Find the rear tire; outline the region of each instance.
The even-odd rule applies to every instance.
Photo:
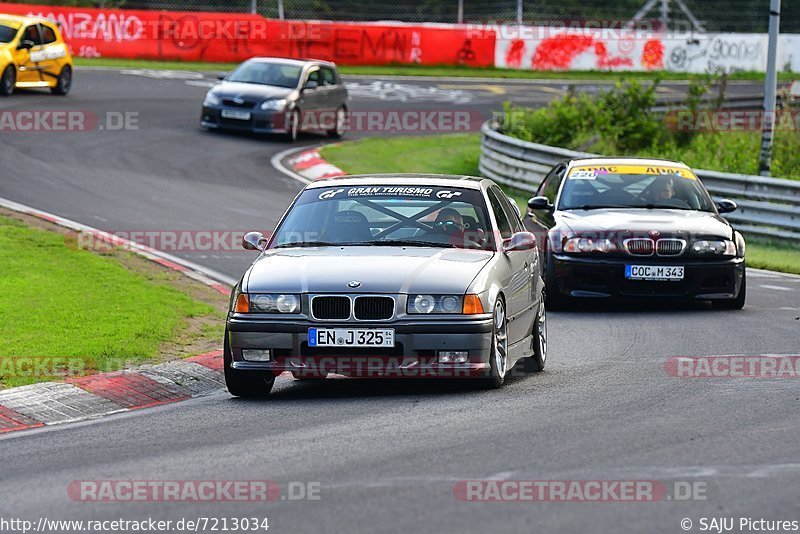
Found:
[[[288,122],[286,134],[285,134],[287,141],[292,142],[297,141],[299,135],[300,127],[300,122],[301,118],[300,113],[297,109],[290,111],[287,117]]]
[[[739,292],[735,298],[727,300],[712,301],[712,306],[717,309],[734,310],[738,310],[744,307],[746,299],[746,271],[742,278],[742,281]]]
[[[16,82],[16,69],[13,64],[8,66],[3,72],[2,77],[0,77],[0,96],[9,96],[14,93]]]
[[[64,96],[68,94],[71,88],[72,82],[72,69],[69,65],[65,65],[58,77],[56,86],[51,88],[52,94],[57,95]]]
[[[524,359],[523,368],[526,373],[532,373],[541,372],[545,367],[547,355],[547,336],[546,307],[544,303],[544,299],[545,295],[543,293],[537,317],[534,322],[532,335],[533,335],[534,354]]]
[[[231,367],[232,359],[232,354],[228,340],[228,333],[226,328],[224,343],[224,352],[223,356],[225,381],[227,389],[233,396],[247,398],[264,398],[268,396],[274,384],[275,378],[274,374],[270,372],[258,371],[244,371],[236,370]]]
[[[329,137],[337,139],[342,138],[346,132],[346,109],[343,107],[339,107],[336,111],[334,128],[327,132]]]

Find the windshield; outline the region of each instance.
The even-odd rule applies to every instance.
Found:
[[[2,23],[0,23],[0,43],[9,43],[13,40],[17,33],[17,29]]]
[[[294,88],[298,85],[302,69],[298,66],[278,63],[272,63],[257,61],[250,61],[242,64],[232,73],[226,79],[226,81],[274,86],[286,88]]]
[[[372,186],[316,188],[304,191],[276,232],[270,248],[341,245],[380,246],[420,246],[446,248],[492,249],[493,243],[483,196],[480,190],[412,185],[394,186]]]
[[[638,165],[614,165],[606,167],[588,166],[579,166],[572,169],[563,186],[558,208],[562,210],[612,208],[662,208],[705,211],[714,212],[713,204],[708,194],[694,174],[684,168],[676,167],[650,167]]]

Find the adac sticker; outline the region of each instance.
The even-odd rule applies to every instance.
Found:
[[[670,175],[682,177],[688,179],[696,179],[693,173],[687,169],[670,166],[625,165],[615,165],[611,166],[579,166],[572,169],[569,176],[571,178],[578,178],[579,172],[583,177],[583,173],[594,173],[595,177],[601,174],[631,174],[654,175]],[[585,177],[582,179],[590,179]]]

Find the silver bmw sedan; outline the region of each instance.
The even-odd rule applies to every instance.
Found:
[[[464,176],[402,175],[354,176],[310,183],[297,196],[270,237],[254,231],[244,236],[243,247],[261,252],[232,291],[224,343],[224,370],[228,390],[235,396],[265,396],[270,392],[276,376],[289,371],[298,379],[321,379],[330,374],[364,377],[466,377],[487,387],[502,387],[511,368],[519,361],[524,372],[542,371],[547,357],[547,335],[544,294],[535,236],[525,230],[518,208],[492,180]]]

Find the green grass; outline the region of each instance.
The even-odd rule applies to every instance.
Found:
[[[321,153],[325,159],[351,174],[389,172],[426,172],[448,174],[478,175],[479,145],[479,133],[418,137],[372,138],[330,145],[322,148]],[[794,248],[761,240],[750,239],[747,249],[748,266],[777,271],[800,274],[800,248]],[[515,200],[525,213],[529,193],[504,187],[507,194]]]
[[[484,68],[449,66],[425,66],[403,65],[371,66],[354,66],[340,65],[340,71],[346,75],[384,76],[388,75],[409,76],[505,78],[521,79],[598,80],[616,81],[622,78],[632,78],[646,80],[654,79],[658,74],[662,80],[684,80],[689,76],[685,73],[675,72],[620,72],[598,71],[538,71],[494,68],[490,67]],[[109,67],[131,69],[159,69],[209,71],[228,71],[236,67],[237,63],[222,63],[163,61],[135,59],[97,58],[83,58],[75,57],[75,65],[82,66]],[[738,72],[730,74],[729,79],[734,80],[760,81],[764,79],[764,74],[756,72]],[[778,76],[780,81],[791,81],[797,77],[797,73],[780,72]]]
[[[64,367],[79,374],[97,370],[108,371],[126,367],[158,356],[161,344],[172,340],[183,331],[185,318],[212,315],[213,307],[194,300],[177,289],[127,269],[113,256],[104,256],[65,245],[65,235],[31,228],[11,219],[0,217],[0,263],[2,270],[0,285],[0,385],[7,387],[64,377],[57,362],[67,362]],[[30,371],[30,362],[37,362],[41,366]]]
[[[429,173],[479,176],[478,165],[480,154],[480,135],[476,134],[465,134],[439,135],[418,137],[370,138],[325,146],[321,149],[322,157],[351,174],[372,173]],[[503,187],[507,194],[514,199],[522,210],[526,209],[530,194],[511,188]]]
[[[800,248],[795,248],[785,245],[767,242],[768,241],[749,239],[747,246],[747,262],[748,266],[752,267],[796,274],[800,274]]]

